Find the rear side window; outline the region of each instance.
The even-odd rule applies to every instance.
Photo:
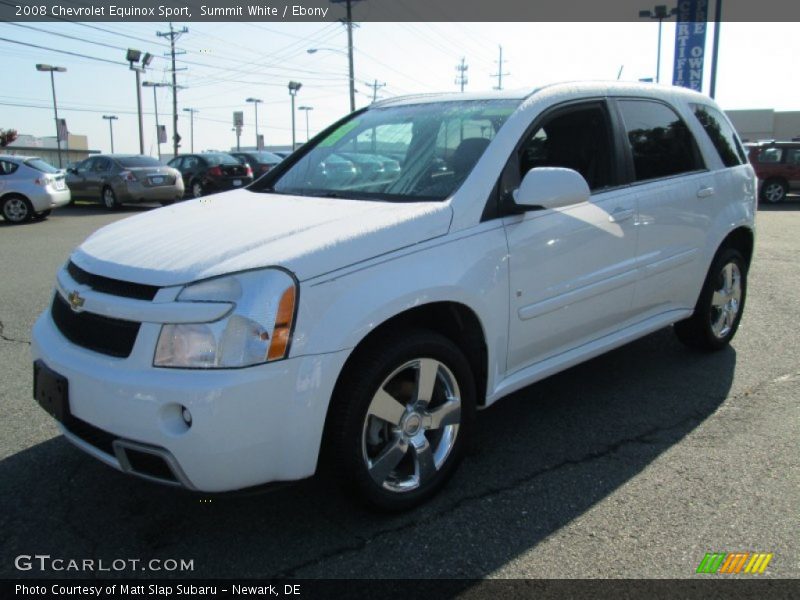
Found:
[[[800,148],[787,148],[786,153],[787,154],[786,159],[787,164],[796,165],[800,165]]]
[[[156,167],[161,166],[160,162],[154,158],[147,156],[131,156],[127,157],[120,157],[115,160],[123,167],[129,168],[144,167]]]
[[[620,100],[618,104],[622,115],[633,159],[636,181],[643,181],[672,176],[704,169],[695,140],[688,128],[675,111],[663,104],[647,100]]]
[[[757,158],[758,162],[763,163],[780,163],[782,159],[782,155],[783,151],[781,148],[771,147],[769,148],[764,148],[758,151]]]
[[[9,175],[15,172],[18,168],[18,164],[10,161],[0,160],[0,176]]]
[[[711,140],[725,166],[731,167],[746,163],[746,157],[733,129],[723,115],[717,110],[708,106],[695,104],[692,105],[695,116],[701,124]]]

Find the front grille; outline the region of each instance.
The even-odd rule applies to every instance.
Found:
[[[76,265],[70,260],[67,265],[67,270],[71,277],[78,283],[88,285],[94,290],[102,293],[133,298],[147,300],[153,300],[159,289],[157,286],[140,284],[114,279],[92,274],[85,271]]]
[[[53,320],[60,331],[68,340],[77,345],[99,353],[122,358],[126,358],[131,354],[141,323],[107,317],[87,312],[74,312],[59,293],[55,293],[51,311]]]
[[[112,456],[114,455],[113,442],[116,438],[111,434],[84,421],[71,415],[63,423],[65,428],[72,434],[103,452]]]

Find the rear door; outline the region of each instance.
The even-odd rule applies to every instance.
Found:
[[[86,194],[92,197],[100,198],[102,189],[111,171],[112,165],[111,160],[105,157],[98,157],[93,160],[92,168],[87,172],[86,179]]]
[[[645,318],[675,309],[693,308],[699,288],[695,276],[712,218],[718,204],[720,190],[716,189],[714,177],[707,169],[693,134],[675,108],[664,102],[652,99],[620,98],[615,100],[625,132],[629,177],[638,198],[638,229],[637,264],[640,275],[633,308],[640,318]]]
[[[569,105],[547,113],[535,123],[507,165],[500,183],[502,195],[518,187],[523,174],[535,167],[557,166],[575,169],[586,179],[591,191],[590,201],[562,208],[532,211],[503,218],[509,247],[510,303],[508,374],[587,343],[619,327],[630,318],[636,279],[635,261],[636,241],[636,195],[620,183],[619,140],[612,125],[613,118],[604,99]]]
[[[790,189],[795,191],[800,189],[800,147],[791,147],[785,149],[785,160],[787,167],[787,177]]]
[[[89,158],[75,165],[74,173],[68,173],[67,178],[67,183],[73,196],[78,197],[85,196],[87,191],[87,180],[93,164],[96,159],[92,158]]]

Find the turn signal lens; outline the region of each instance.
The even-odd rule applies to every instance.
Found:
[[[273,360],[285,357],[289,345],[295,308],[295,287],[291,286],[285,290],[279,302],[273,333],[267,356],[267,360]]]

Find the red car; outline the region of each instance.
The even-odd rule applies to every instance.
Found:
[[[754,144],[749,147],[749,159],[754,168],[759,180],[760,190],[760,199],[765,202],[776,203],[783,201],[790,191],[800,191],[800,141],[796,142],[771,142]]]

